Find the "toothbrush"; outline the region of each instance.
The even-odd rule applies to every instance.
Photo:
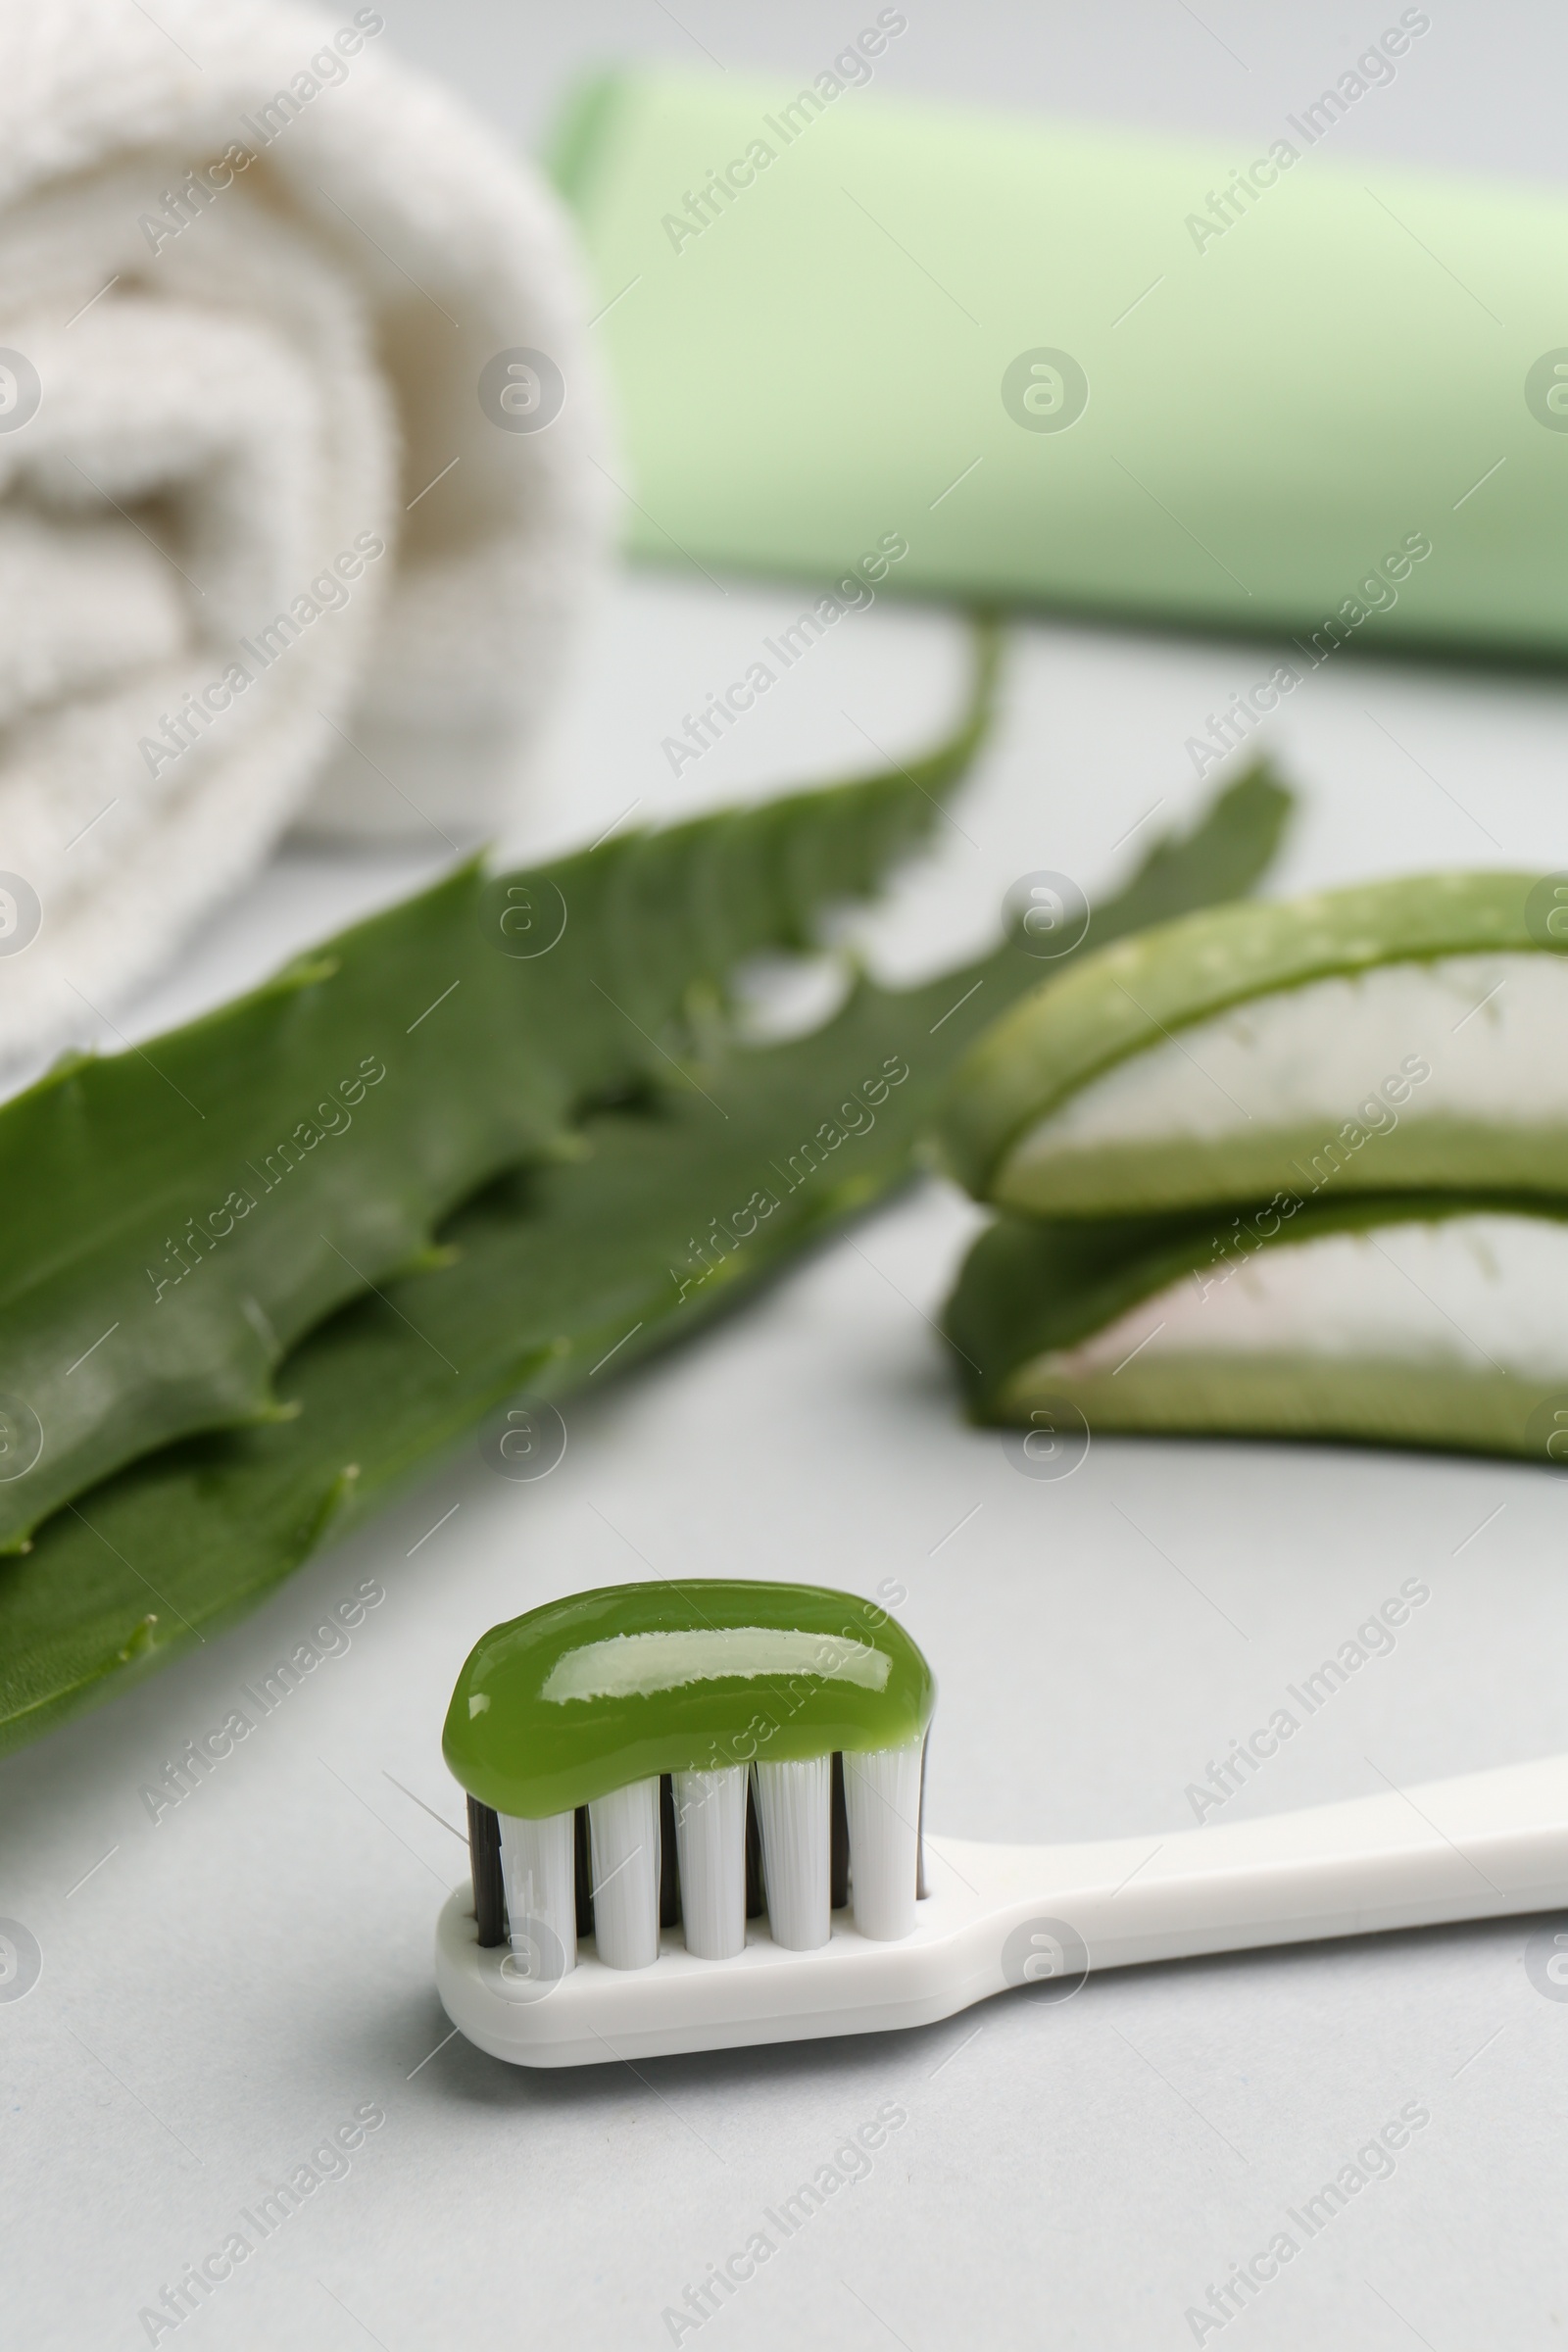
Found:
[[[1259,1819],[1143,1838],[1022,1847],[922,1836],[923,1765],[936,1687],[924,1657],[887,1613],[854,1594],[792,1584],[707,1580],[606,1588],[543,1606],[485,1635],[463,1667],[447,1720],[443,1749],[467,1797],[473,1880],[444,1905],[436,1936],[437,1987],[452,2024],[491,2055],[531,2066],[559,2067],[930,2025],[1013,1985],[1059,1998],[1104,1968],[1568,1906],[1568,1755]]]

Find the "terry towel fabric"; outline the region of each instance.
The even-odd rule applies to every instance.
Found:
[[[596,419],[570,239],[552,194],[476,121],[387,54],[383,16],[368,6],[322,18],[271,0],[164,0],[150,13],[119,0],[4,0],[0,24],[0,1056],[9,1061],[90,1027],[89,1014],[150,973],[296,819],[336,832],[467,841],[501,822],[546,713],[593,576],[602,528]]]

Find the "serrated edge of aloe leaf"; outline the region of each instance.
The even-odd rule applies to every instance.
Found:
[[[1078,957],[1071,968],[1015,1004],[979,1040],[956,1072],[939,1123],[940,1148],[948,1170],[979,1200],[991,1198],[1010,1151],[1024,1132],[1095,1077],[1170,1034],[1238,1004],[1289,988],[1388,964],[1467,953],[1562,952],[1531,934],[1525,917],[1528,895],[1545,877],[1536,872],[1457,870],[1397,878],[1282,901],[1235,902],[1176,918]]]

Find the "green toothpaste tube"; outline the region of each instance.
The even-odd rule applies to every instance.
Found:
[[[619,409],[632,552],[685,569],[797,574],[814,584],[780,665],[885,593],[960,596],[1267,636],[1277,649],[1238,723],[1247,724],[1352,649],[1443,649],[1556,662],[1568,645],[1568,595],[1557,519],[1568,471],[1568,201],[1553,191],[1426,174],[1359,160],[1394,80],[1420,81],[1434,18],[1403,7],[1244,140],[1217,145],[891,100],[881,84],[919,27],[901,8],[872,9],[790,82],[633,70],[589,85],[557,127],[553,166],[579,222],[603,314],[596,331]],[[1226,730],[1201,725],[1190,747],[1200,771],[1224,755]]]

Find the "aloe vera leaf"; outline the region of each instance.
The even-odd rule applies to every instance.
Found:
[[[612,1376],[737,1302],[797,1253],[910,1178],[917,1145],[957,1058],[997,1006],[1037,980],[1039,965],[1009,943],[982,961],[913,991],[886,992],[862,981],[833,1022],[806,1039],[728,1056],[694,1073],[705,1094],[674,1081],[648,1111],[604,1111],[585,1123],[586,1157],[510,1174],[446,1221],[447,1261],[347,1306],[293,1350],[278,1379],[298,1417],[188,1440],[125,1468],[48,1521],[28,1554],[0,1561],[0,1751],[19,1745],[253,1606],[318,1548],[361,1523],[392,1494],[516,1395],[568,1397],[614,1348]],[[1186,842],[1187,888],[1248,888],[1271,856],[1290,802],[1273,781],[1252,775],[1219,799]],[[745,1238],[734,1230],[754,1193],[768,1189],[780,1203]],[[1138,880],[1100,913],[1107,931],[1140,900]],[[856,1096],[874,1125],[849,1112],[835,1148],[821,1130]],[[871,1102],[889,1057],[906,1062],[910,1075]],[[742,1247],[692,1251],[719,1219]]]
[[[1552,1202],[1513,1194],[1421,1194],[1301,1203],[1284,1198],[1235,1216],[1223,1209],[1159,1217],[1058,1222],[1004,1216],[973,1245],[944,1317],[976,1420],[1069,1429],[1080,1414],[1091,1430],[1327,1438],[1524,1456],[1544,1461],[1568,1459],[1568,1198]]]
[[[1540,1029],[1568,1022],[1568,975],[1541,876],[1484,871],[1408,877],[1297,900],[1198,912],[1082,962],[1061,991],[1020,1004],[977,1047],[956,1078],[941,1130],[946,1161],[978,1198],[1042,1215],[1118,1214],[1314,1186],[1320,1152],[1345,1185],[1404,1191],[1431,1185],[1568,1190],[1568,1101],[1544,1102]],[[1501,1050],[1517,1053],[1523,1083],[1494,1101]],[[1352,1115],[1367,1102],[1377,1145],[1363,1153]],[[1501,997],[1473,1027],[1464,1014]]]
[[[0,1320],[1,1547],[16,1546],[48,1512],[119,1465],[182,1435],[267,1416],[276,1361],[296,1340],[346,1299],[418,1258],[438,1219],[499,1169],[559,1147],[586,1101],[669,1066],[685,1048],[679,1015],[696,986],[719,987],[737,960],[761,949],[805,946],[827,906],[873,889],[933,823],[941,793],[962,773],[986,731],[996,676],[997,635],[981,627],[970,702],[956,730],[928,757],[869,778],[622,838],[525,874],[487,879],[473,864],[311,953],[253,994],[134,1053],[67,1062],[0,1110]]]

